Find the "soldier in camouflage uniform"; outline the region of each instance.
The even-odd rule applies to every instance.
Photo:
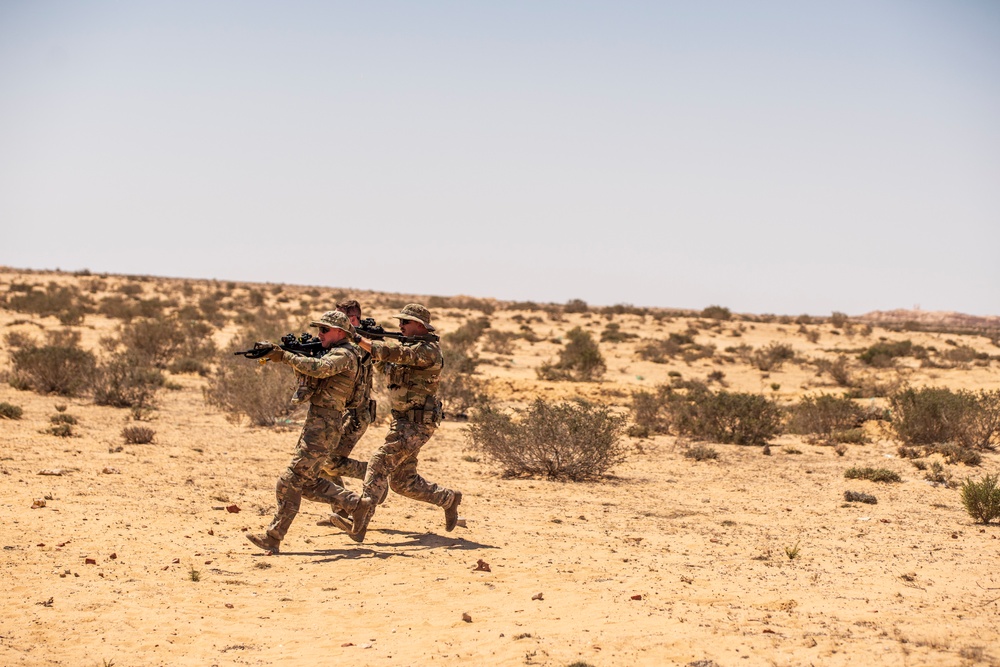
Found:
[[[276,483],[277,510],[265,533],[246,536],[257,547],[276,553],[299,509],[302,497],[354,512],[362,501],[359,496],[319,477],[321,465],[329,461],[330,453],[336,450],[342,435],[346,404],[354,392],[360,366],[360,352],[352,340],[355,332],[346,315],[336,311],[328,311],[309,325],[318,328],[318,337],[327,351],[320,357],[310,357],[284,351],[276,346],[265,358],[270,361],[289,364],[297,373],[316,379],[309,392],[296,394],[310,402],[309,411],[291,462]]]
[[[329,463],[323,466],[321,476],[346,489],[342,476],[364,480],[368,463],[349,458],[354,448],[376,416],[376,402],[371,399],[373,368],[371,353],[358,346],[360,368],[353,395],[347,402],[343,433],[339,444],[331,454]],[[359,302],[355,300],[347,300],[336,305],[336,310],[346,314],[354,328],[360,326],[362,311]],[[347,512],[334,505],[331,510],[342,518],[347,518]],[[319,521],[319,525],[330,526],[332,519]]]
[[[445,510],[446,530],[451,532],[457,524],[459,507],[463,493],[427,481],[417,473],[418,453],[437,428],[443,416],[441,402],[436,396],[443,360],[438,338],[426,335],[434,330],[429,310],[418,304],[408,304],[394,317],[400,320],[400,330],[407,339],[399,343],[390,340],[373,342],[362,338],[359,346],[370,351],[375,362],[384,364],[392,411],[392,422],[384,443],[369,460],[364,485],[364,495],[353,514],[351,538],[361,543],[376,506],[384,501],[389,488],[401,495],[439,506]]]

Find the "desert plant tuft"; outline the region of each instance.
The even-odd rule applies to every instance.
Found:
[[[151,428],[143,426],[128,426],[123,429],[121,434],[126,444],[147,444],[152,443],[156,432]]]
[[[273,364],[260,365],[223,353],[218,358],[217,372],[210,378],[203,392],[206,402],[225,411],[230,421],[238,421],[245,415],[255,426],[272,426],[290,412],[290,398],[295,388],[295,377],[282,368],[275,368]]]
[[[790,416],[788,427],[789,433],[813,435],[826,442],[858,441],[857,435],[847,433],[861,425],[864,420],[864,410],[850,398],[824,394],[816,396],[807,396],[802,398],[799,403],[789,409]],[[863,443],[863,431],[861,434]]]
[[[554,381],[599,381],[604,375],[606,368],[606,363],[590,333],[579,327],[576,327],[567,332],[568,344],[561,350],[559,361],[553,364],[547,362],[537,369],[537,375],[540,379]]]
[[[19,406],[14,405],[6,402],[0,402],[0,418],[5,419],[18,420],[22,418],[23,413],[23,409]]]
[[[538,475],[550,478],[577,481],[598,478],[627,457],[627,450],[621,439],[625,419],[605,408],[581,401],[570,403],[551,403],[538,399],[516,417],[498,411],[489,405],[474,412],[468,431],[472,445],[491,459],[501,465],[505,476]]]
[[[844,472],[844,477],[848,479],[863,479],[875,482],[902,482],[901,478],[899,474],[893,471],[887,469],[866,467],[861,468],[853,467]]]
[[[800,543],[797,541],[793,547],[786,546],[784,549],[785,553],[789,560],[793,560],[800,556]]]
[[[55,424],[44,431],[46,433],[60,437],[70,437],[74,435],[72,425],[67,423],[58,423],[60,424]]]
[[[698,461],[713,460],[718,458],[718,452],[712,447],[704,445],[695,445],[687,448],[683,451],[683,456]]]
[[[910,388],[897,392],[890,397],[893,427],[901,441],[907,445],[924,445],[931,446],[954,442],[966,448],[993,449],[1000,439],[1000,390],[972,392],[938,387],[926,387],[919,389]]]
[[[96,370],[93,391],[95,404],[124,408],[134,408],[145,409],[153,406],[156,392],[165,384],[165,378],[159,370],[150,366],[146,358],[136,356],[132,353],[120,353],[114,355]]]
[[[844,491],[844,500],[848,502],[857,502],[869,504],[877,504],[877,498],[872,495],[860,492],[848,491]]]
[[[666,407],[672,431],[679,435],[687,435],[726,444],[732,443],[742,445],[764,445],[781,431],[781,410],[773,400],[757,394],[721,391],[713,393],[702,382],[680,382],[667,393]]]
[[[43,394],[51,393],[66,396],[73,396],[82,392],[88,387],[97,362],[92,352],[79,348],[76,338],[70,337],[65,341],[42,346],[31,345],[12,351],[10,357],[14,369],[10,379],[12,385],[19,388],[30,389]]]
[[[753,352],[750,356],[750,364],[759,370],[766,372],[779,370],[785,362],[794,358],[794,349],[788,344],[774,342]]]
[[[997,518],[1000,518],[1000,487],[998,487],[998,475],[985,475],[981,480],[975,481],[968,479],[963,483],[961,492],[963,505],[971,517],[978,523],[986,524]]]

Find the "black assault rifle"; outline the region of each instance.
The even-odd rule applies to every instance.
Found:
[[[279,345],[255,343],[253,348],[235,352],[234,355],[241,355],[249,359],[261,359],[277,347],[283,350],[311,357],[320,357],[325,351],[320,340],[308,333],[303,333],[298,337],[290,333],[281,337]]]
[[[373,340],[381,340],[388,338],[398,340],[402,343],[421,341],[430,341],[435,342],[440,339],[436,334],[430,333],[418,336],[405,336],[400,332],[388,332],[382,326],[378,324],[374,318],[369,317],[361,320],[359,325],[356,329],[358,335]]]

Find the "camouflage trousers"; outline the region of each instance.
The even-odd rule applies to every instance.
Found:
[[[364,484],[365,494],[382,504],[390,488],[399,495],[443,507],[451,506],[455,491],[426,480],[417,473],[418,453],[437,428],[435,424],[418,424],[405,419],[393,418],[384,443],[372,456],[368,464]]]
[[[334,507],[354,511],[361,497],[319,476],[321,467],[329,461],[331,452],[338,447],[342,434],[342,411],[311,405],[289,466],[280,476],[276,485],[277,510],[267,529],[268,535],[277,540],[283,540],[299,509],[302,497],[316,502],[329,503]]]
[[[329,463],[323,466],[321,476],[340,486],[344,486],[342,477],[348,477],[358,479],[364,479],[367,471],[367,462],[349,458],[355,446],[366,432],[374,417],[374,400],[367,406],[356,409],[348,409],[345,415],[343,423],[343,432],[339,444],[332,450]]]

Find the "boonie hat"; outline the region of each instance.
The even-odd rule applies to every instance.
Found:
[[[392,316],[397,319],[417,321],[424,325],[428,331],[434,331],[435,329],[430,323],[431,318],[430,311],[425,307],[419,304],[411,303],[403,307],[399,314]]]
[[[352,336],[356,333],[347,315],[339,311],[327,311],[317,320],[310,321],[309,327],[320,327],[320,326],[340,329]]]

